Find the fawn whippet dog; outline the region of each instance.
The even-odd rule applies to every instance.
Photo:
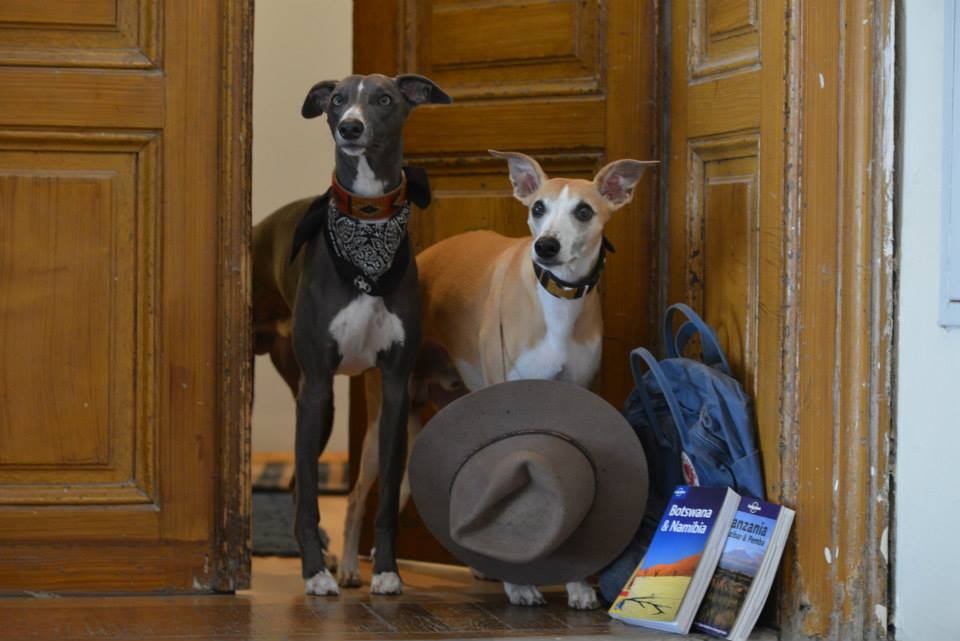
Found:
[[[382,412],[379,426],[379,474],[382,484],[376,522],[376,555],[371,593],[398,594],[403,590],[395,559],[399,492],[406,455],[406,425],[409,412],[409,379],[420,345],[420,306],[417,271],[406,230],[411,201],[423,208],[430,201],[424,173],[403,168],[402,127],[412,108],[427,103],[451,103],[451,99],[431,79],[407,74],[393,79],[378,74],[321,82],[309,90],[301,115],[311,119],[325,113],[337,147],[332,188],[322,197],[290,203],[256,226],[254,233],[254,316],[256,353],[268,353],[296,396],[295,476],[296,496],[295,535],[302,553],[302,572],[308,594],[337,595],[340,588],[325,566],[319,530],[317,461],[331,434],[333,415],[332,379],[336,373],[354,375],[376,366],[382,374]]]
[[[508,238],[490,231],[474,231],[451,237],[430,247],[417,256],[422,302],[423,347],[411,380],[412,409],[409,430],[411,439],[419,430],[418,409],[429,400],[442,405],[464,391],[515,379],[559,379],[589,387],[598,369],[601,356],[602,320],[600,298],[595,292],[610,246],[602,232],[614,211],[629,203],[642,172],[657,161],[618,160],[603,167],[593,181],[557,178],[549,179],[535,160],[522,154],[491,151],[493,155],[507,160],[515,197],[528,208],[528,224],[532,237]],[[358,585],[357,546],[366,497],[377,475],[378,440],[376,419],[368,425],[358,481],[351,493],[345,527],[345,545],[340,567],[341,584]],[[594,590],[583,580],[566,584],[570,608],[586,609],[598,606]],[[535,586],[503,584],[511,604],[540,605],[545,601]],[[378,409],[378,378],[367,376],[367,415],[376,416]],[[401,492],[401,505],[406,502],[410,492],[405,478]]]

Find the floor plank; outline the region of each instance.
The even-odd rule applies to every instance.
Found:
[[[140,639],[154,641],[205,639],[220,641],[268,641],[288,639],[340,639],[354,641],[369,639],[464,639],[481,638],[514,639],[541,636],[569,639],[677,639],[671,636],[653,633],[614,622],[602,611],[580,612],[567,609],[562,588],[545,589],[548,606],[533,608],[509,606],[498,583],[474,580],[466,569],[413,563],[400,564],[407,591],[400,597],[373,597],[365,590],[369,580],[369,563],[362,564],[365,588],[345,590],[340,597],[310,597],[303,595],[298,559],[269,557],[254,559],[253,589],[236,595],[174,596],[0,598],[0,640],[101,640]],[[755,637],[764,640],[776,638],[768,633]]]

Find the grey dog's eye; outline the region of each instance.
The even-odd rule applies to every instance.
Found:
[[[382,94],[378,99],[379,105],[383,106],[387,106],[391,105],[393,101],[391,97],[387,94]]]
[[[332,105],[337,106],[341,106],[344,102],[344,98],[341,94],[337,94],[332,97],[331,101]]]

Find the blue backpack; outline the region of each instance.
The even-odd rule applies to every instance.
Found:
[[[623,412],[643,444],[649,471],[649,497],[642,524],[630,546],[599,575],[601,592],[606,600],[613,601],[641,560],[676,485],[729,486],[742,495],[763,499],[765,495],[761,459],[756,444],[751,402],[739,382],[732,377],[729,365],[713,330],[687,305],[675,304],[666,311],[662,332],[667,358],[658,362],[646,348],[637,348],[629,355],[636,386],[628,398]],[[700,337],[702,361],[681,356],[687,345],[697,333]],[[686,318],[674,335],[672,330],[674,317],[679,312]]]

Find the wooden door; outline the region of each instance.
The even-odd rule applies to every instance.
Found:
[[[769,384],[780,373],[783,318],[783,197],[785,124],[783,68],[786,50],[783,0],[740,0],[725,2],[674,2],[672,19],[669,195],[668,302],[689,302],[716,330],[735,374],[755,400],[757,420],[764,430],[761,446],[770,496],[780,495],[779,448],[779,387]]]
[[[716,328],[736,374],[753,397],[769,497],[798,509],[783,569],[778,620],[784,638],[880,638],[887,634],[888,438],[890,430],[890,333],[892,329],[892,138],[893,106],[892,1],[838,0],[694,0],[671,3],[671,84],[668,120],[669,135],[668,300],[689,302]]]
[[[249,394],[249,332],[246,263],[249,222],[246,130],[250,9],[243,3],[108,0],[31,2],[0,0],[0,309],[0,591],[90,592],[202,591],[237,588],[248,583],[245,456]]]
[[[591,178],[602,165],[617,158],[658,159],[656,5],[646,0],[627,0],[609,3],[596,0],[477,2],[473,0],[355,0],[354,67],[357,73],[415,72],[430,76],[455,99],[451,106],[418,108],[405,129],[405,155],[409,162],[428,168],[434,201],[428,211],[411,219],[411,233],[418,251],[443,238],[472,229],[491,229],[510,236],[528,236],[526,209],[513,198],[505,162],[489,157],[487,149],[520,151],[538,158],[548,175]],[[604,318],[603,363],[596,390],[619,408],[632,385],[626,355],[635,346],[651,344],[657,309],[657,176],[654,170],[643,177],[632,205],[616,213],[606,229],[617,251],[608,261],[601,285]],[[417,546],[431,537],[409,516],[404,520],[397,552],[402,556],[426,559],[449,558],[431,543],[429,552]],[[351,402],[352,461],[356,461],[364,427],[361,407]],[[363,393],[354,386],[354,400]]]

